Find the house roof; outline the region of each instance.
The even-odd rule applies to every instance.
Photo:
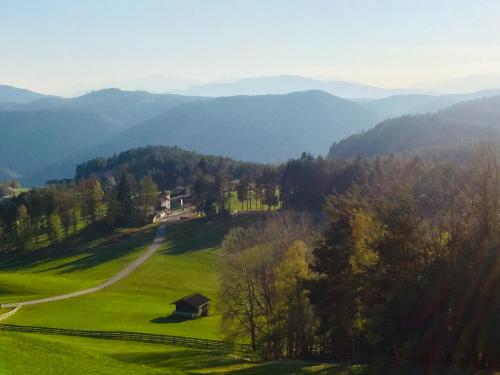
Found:
[[[194,294],[184,297],[178,300],[173,302],[172,304],[175,304],[179,302],[184,302],[189,304],[195,307],[200,307],[206,304],[210,301],[210,299],[198,293],[194,293]]]

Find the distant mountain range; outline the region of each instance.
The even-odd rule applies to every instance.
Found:
[[[405,116],[383,121],[372,129],[362,133],[353,135],[332,145],[328,157],[334,159],[351,158],[359,156],[364,157],[372,157],[405,152],[415,152],[431,148],[452,148],[482,141],[500,140],[500,96],[496,96],[459,103],[433,114]]]
[[[193,95],[215,97],[250,95],[286,94],[292,92],[314,90],[319,90],[344,98],[382,98],[392,95],[415,94],[420,92],[418,90],[406,89],[389,89],[345,81],[324,81],[292,75],[250,78],[241,79],[233,82],[212,83],[200,85],[194,85],[187,89],[180,92],[185,95]]]
[[[75,153],[95,146],[112,135],[117,133],[110,124],[94,114],[57,110],[34,111],[10,111],[0,112],[0,174],[5,178],[27,177]]]
[[[318,91],[306,91],[282,95],[246,96],[225,97],[208,100],[201,100],[183,104],[159,116],[127,130],[105,144],[103,150],[118,151],[133,147],[154,144],[174,145],[203,153],[227,156],[241,160],[264,162],[284,161],[305,151],[316,154],[327,151],[331,139],[340,139],[356,131],[369,128],[374,125],[376,120],[374,114],[355,103]]]
[[[153,94],[141,91],[124,91],[116,89],[104,89],[97,91],[93,91],[87,94],[75,98],[45,97],[26,103],[0,103],[0,111],[13,110],[17,111],[40,110],[60,111],[59,110],[89,113],[99,116],[100,118],[119,130],[123,130],[162,113],[180,104],[194,100],[198,100],[202,98],[168,94]]]
[[[340,139],[356,131],[372,127],[376,122],[376,115],[355,103],[318,91],[309,91],[283,95],[245,96],[197,100],[181,104],[161,114],[111,137],[107,137],[98,145],[90,149],[72,154],[28,177],[24,181],[30,183],[42,183],[49,177],[72,176],[76,164],[97,156],[108,156],[137,146],[156,145],[175,145],[186,149],[209,154],[216,154],[246,161],[271,162],[285,161],[289,158],[296,157],[305,151],[315,154],[326,153],[332,139]]]
[[[241,160],[263,162],[280,162],[298,156],[304,151],[314,154],[326,154],[331,144],[358,132],[370,129],[381,121],[401,115],[434,112],[466,100],[500,94],[492,90],[469,94],[434,96],[417,94],[392,96],[380,99],[364,99],[348,100],[317,90],[312,90],[275,95],[238,96],[216,98],[105,89],[74,98],[60,98],[9,88],[0,103],[0,179],[19,177],[24,184],[41,184],[50,178],[72,177],[77,164],[97,156],[107,156],[135,147],[149,145],[174,145],[198,152],[227,156]],[[352,140],[346,140],[345,156],[355,152],[354,147],[346,147]],[[335,145],[331,152],[332,157],[345,154]],[[435,118],[431,115],[419,118]]]
[[[365,108],[376,113],[380,121],[387,119],[409,114],[422,114],[435,112],[461,102],[500,95],[500,89],[494,90],[485,90],[471,93],[442,95],[438,96],[428,95],[397,95],[375,100],[368,100],[356,101]]]
[[[36,93],[29,90],[14,87],[6,85],[0,85],[0,103],[28,103],[33,101],[47,96],[42,94]]]

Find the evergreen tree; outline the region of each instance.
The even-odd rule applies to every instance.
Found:
[[[136,185],[135,178],[130,174],[126,172],[123,172],[118,185],[117,192],[117,201],[119,205],[117,219],[117,223],[120,225],[133,225],[137,220],[137,215],[136,208],[134,200],[136,197],[135,189],[136,191]]]
[[[16,241],[19,248],[23,249],[27,249],[32,245],[33,237],[33,232],[31,224],[31,219],[29,215],[28,211],[25,205],[21,204],[17,210],[16,225]]]
[[[146,176],[141,180],[140,185],[138,200],[140,205],[140,211],[142,214],[142,223],[147,223],[148,216],[151,214],[153,209],[157,203],[158,199],[158,188],[151,177],[152,176]]]

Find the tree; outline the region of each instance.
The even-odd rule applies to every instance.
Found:
[[[247,201],[248,197],[249,181],[249,179],[247,175],[243,175],[240,180],[238,184],[236,189],[237,193],[237,198],[238,200],[241,204],[241,208],[243,211],[244,207],[244,202]]]
[[[214,205],[216,204],[218,196],[216,191],[214,178],[212,176],[205,174],[200,170],[196,174],[193,187],[194,199],[194,203],[196,207],[199,212],[203,212],[208,215],[215,213],[215,209]]]
[[[77,219],[74,212],[78,210],[78,200],[74,192],[74,189],[70,188],[62,187],[64,188],[57,189],[55,199],[56,197],[56,204],[57,210],[61,225],[64,231],[65,240],[69,238],[70,230],[76,231]]]
[[[61,221],[60,216],[54,213],[50,215],[47,221],[48,222],[47,229],[47,233],[50,241],[52,245],[57,245],[60,241],[62,238]]]
[[[136,185],[135,178],[130,174],[123,172],[117,189],[117,201],[119,205],[118,213],[117,218],[117,223],[120,225],[131,225],[137,221],[136,208],[134,201]]]
[[[293,224],[289,219],[279,218],[262,225],[248,228],[238,228],[231,230],[224,239],[221,277],[222,325],[231,338],[242,337],[250,337],[252,347],[262,346],[264,356],[278,358],[287,354],[291,357],[310,352],[315,337],[315,319],[307,298],[307,293],[302,285],[310,276],[308,262],[308,246],[297,237],[308,238],[308,228]]]
[[[140,211],[142,214],[142,223],[147,223],[148,216],[152,211],[156,204],[158,200],[158,188],[151,177],[152,176],[147,176],[141,179],[138,199],[140,207]]]
[[[0,244],[6,243],[7,239],[7,232],[5,216],[6,216],[6,209],[2,203],[0,201]]]
[[[29,215],[28,211],[25,205],[21,204],[17,210],[16,227],[16,239],[17,244],[21,249],[25,249],[29,248],[32,244],[33,237],[33,233],[31,223],[31,219]]]
[[[103,199],[104,195],[101,184],[98,180],[93,178],[88,180],[83,180],[79,182],[79,190],[82,198],[82,202],[83,214],[86,220],[87,225],[96,223],[100,219],[104,216],[104,207],[102,199]]]

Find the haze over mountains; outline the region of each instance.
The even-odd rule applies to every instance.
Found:
[[[375,124],[376,118],[374,114],[355,103],[333,96],[321,91],[306,91],[280,95],[244,96],[225,97],[209,100],[195,101],[181,105],[159,116],[127,130],[103,145],[103,151],[107,149],[113,152],[133,147],[157,143],[168,145],[174,145],[204,153],[229,156],[235,159],[262,162],[283,161],[304,151],[317,154],[328,148],[332,139],[340,139],[352,133],[354,129],[360,130],[367,129]]]
[[[45,97],[45,95],[41,94],[25,89],[17,88],[12,86],[4,85],[0,85],[0,103],[28,103],[41,98]]]
[[[284,91],[298,88],[298,92],[270,95],[207,97],[213,92],[203,85],[192,91],[208,96],[165,94],[152,94],[144,91],[100,90],[74,98],[47,96],[26,90],[0,85],[0,179],[20,177],[24,184],[43,184],[47,179],[73,177],[76,164],[97,156],[107,156],[135,147],[153,144],[174,145],[198,152],[221,155],[247,161],[276,162],[296,157],[305,151],[315,155],[327,153],[331,144],[364,130],[367,132],[333,146],[330,152],[331,157],[362,155],[375,155],[431,145],[434,131],[447,128],[438,124],[451,121],[441,112],[435,115],[399,118],[382,124],[373,131],[367,131],[381,121],[408,114],[420,114],[438,111],[467,100],[500,95],[500,89],[472,93],[436,96],[420,94],[391,95],[380,99],[347,99],[322,91],[310,89],[317,81],[288,76],[274,77],[239,81],[242,88],[265,91],[271,89],[270,82]],[[485,129],[479,122],[472,132],[466,125],[480,118],[480,113],[488,113],[496,120],[496,113],[484,101],[474,102],[465,111],[463,126],[472,138],[491,134],[492,122]],[[370,92],[374,95],[382,95],[382,89],[349,83],[329,82],[331,91],[343,92],[346,97]],[[394,134],[407,134],[414,143],[398,145]],[[235,89],[223,84],[215,88],[222,93]],[[374,147],[374,143],[382,142],[384,146]],[[427,135],[419,136],[421,130]]]
[[[104,89],[97,91],[93,91],[87,94],[74,98],[46,97],[26,103],[0,103],[0,110],[10,111],[48,110],[55,111],[59,110],[91,113],[98,116],[103,120],[107,122],[118,130],[123,130],[128,127],[160,114],[182,103],[201,98],[169,94],[153,94],[141,91],[124,91],[116,89]]]
[[[500,96],[492,97],[459,103],[433,114],[427,114],[411,116],[404,116],[384,121],[368,131],[353,135],[339,142],[332,145],[328,157],[334,159],[360,157],[372,157],[404,152],[414,152],[432,148],[448,149],[482,141],[500,140]]]
[[[196,95],[214,97],[244,95],[286,94],[291,92],[313,90],[320,90],[344,98],[381,98],[393,95],[412,94],[419,93],[419,90],[405,89],[387,89],[358,83],[343,81],[324,81],[292,75],[277,76],[250,78],[241,79],[233,82],[213,83],[192,86],[189,88],[180,92],[187,95]]]

